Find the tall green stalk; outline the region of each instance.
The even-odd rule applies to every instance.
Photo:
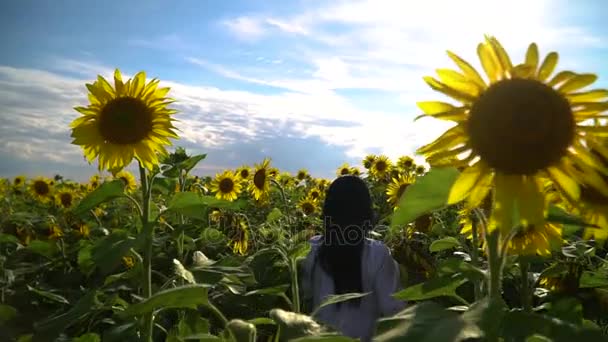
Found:
[[[522,305],[525,312],[532,312],[532,307],[531,296],[528,276],[529,268],[529,262],[521,257],[519,262],[521,274],[521,289],[520,293],[521,297]]]
[[[140,165],[139,168],[142,193],[142,199],[143,203],[141,220],[142,224],[142,232],[144,235],[143,271],[143,285],[144,297],[148,298],[152,296],[152,280],[151,276],[152,270],[152,261],[153,226],[150,221],[150,185],[148,182],[145,168]],[[142,333],[144,338],[143,341],[149,342],[153,342],[153,313],[151,312],[144,315],[143,320],[143,329]]]

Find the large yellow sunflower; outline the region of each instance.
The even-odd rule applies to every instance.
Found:
[[[53,187],[50,183],[50,180],[44,177],[37,177],[31,181],[29,188],[31,195],[36,199],[41,202],[45,203],[49,201],[53,198]]]
[[[377,156],[374,162],[370,171],[373,176],[378,179],[386,178],[386,176],[391,173],[390,172],[392,168],[392,164],[388,157],[384,155],[381,155]]]
[[[87,107],[78,107],[74,109],[83,115],[71,123],[72,130],[73,144],[83,146],[86,158],[91,162],[98,157],[99,170],[105,169],[118,171],[130,164],[133,158],[137,159],[141,165],[150,170],[159,163],[157,153],[167,155],[165,145],[172,145],[168,138],[177,138],[171,115],[177,112],[166,107],[173,101],[166,96],[170,88],[157,88],[160,80],[154,79],[146,84],[146,74],[142,72],[137,73],[133,78],[124,83],[120,72],[117,68],[114,74],[114,88],[100,75],[93,84],[87,84],[90,103]]]
[[[580,198],[580,178],[574,175],[572,161],[584,160],[583,172],[597,177],[598,163],[585,145],[585,140],[592,135],[608,133],[608,129],[584,124],[590,119],[598,117],[608,106],[604,101],[608,96],[608,90],[580,91],[598,78],[592,74],[578,74],[571,71],[562,71],[552,77],[559,55],[552,51],[540,63],[538,49],[534,42],[528,47],[524,64],[513,65],[506,51],[494,37],[486,37],[485,41],[479,44],[477,51],[488,79],[487,83],[474,68],[455,54],[447,52],[461,70],[438,69],[439,80],[432,77],[423,78],[432,88],[462,103],[458,106],[443,102],[422,102],[418,104],[426,116],[452,121],[457,124],[433,142],[419,149],[418,153],[425,155],[430,165],[463,167],[463,171],[452,187],[448,201],[451,205],[465,199],[468,206],[475,207],[483,200],[491,187],[495,186],[495,206],[493,213],[501,229],[509,230],[518,223],[528,226],[544,227],[544,203],[537,177],[548,177],[564,195],[573,200]],[[521,222],[510,222],[515,208],[519,208]]]
[[[68,189],[63,189],[59,191],[58,190],[55,196],[55,201],[56,205],[62,208],[67,209],[73,207],[76,202],[76,197],[74,192]]]
[[[252,181],[249,186],[249,190],[250,190],[255,200],[259,200],[263,198],[268,195],[270,188],[268,171],[270,163],[270,159],[266,158],[261,164],[257,164],[256,163]]]
[[[402,174],[395,178],[392,178],[391,182],[386,189],[387,200],[395,209],[398,205],[401,197],[409,185],[410,185],[414,182],[415,178],[411,176]]]
[[[370,154],[365,157],[362,162],[364,167],[369,170],[370,169],[371,169],[377,157],[375,156],[377,155],[372,155]]]
[[[349,165],[348,163],[344,163],[336,170],[336,174],[339,178],[339,176],[349,175],[352,173],[352,169]]]
[[[308,216],[312,215],[318,211],[319,209],[319,205],[318,200],[314,199],[310,196],[308,196],[303,198],[298,202],[298,206],[303,213]]]
[[[114,177],[114,179],[120,179],[125,185],[125,191],[130,192],[134,192],[137,188],[138,184],[134,176],[131,172],[124,170],[119,171]]]
[[[221,174],[217,174],[215,178],[210,185],[210,190],[216,193],[216,198],[225,200],[229,201],[233,201],[237,199],[241,191],[242,186],[237,177],[232,171],[226,170]]]

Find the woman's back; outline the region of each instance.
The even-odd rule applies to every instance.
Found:
[[[362,293],[370,292],[357,303],[344,302],[339,305],[330,305],[320,309],[314,318],[319,321],[332,327],[348,336],[360,338],[364,341],[371,340],[374,330],[376,320],[381,317],[395,313],[404,307],[404,303],[393,299],[391,295],[400,288],[399,270],[387,247],[379,241],[365,238],[361,255],[361,277]],[[323,269],[319,263],[318,253],[323,243],[323,236],[315,236],[310,240],[311,250],[303,264],[301,281],[304,299],[310,301],[313,309],[318,307],[328,295],[335,294],[334,279]]]

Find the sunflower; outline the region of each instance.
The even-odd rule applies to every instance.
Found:
[[[410,171],[411,169],[415,167],[414,161],[411,157],[407,156],[403,156],[399,158],[396,164],[397,166],[398,167],[406,171]]]
[[[257,164],[256,163],[252,181],[249,186],[249,190],[250,190],[255,200],[259,201],[261,199],[267,196],[270,188],[269,181],[268,168],[269,170],[270,159],[265,158],[261,164]]]
[[[38,177],[31,181],[30,188],[30,192],[32,196],[36,199],[41,202],[47,202],[52,199],[53,190],[53,186],[50,184],[50,180],[46,178],[42,177]]]
[[[314,200],[317,200],[321,198],[322,194],[321,190],[318,188],[311,188],[308,192],[307,198],[308,197]]]
[[[279,170],[277,168],[271,167],[268,171],[268,175],[272,178],[277,177],[279,174]]]
[[[177,138],[171,115],[177,112],[166,107],[173,101],[166,96],[170,88],[157,88],[160,80],[154,79],[146,84],[146,75],[143,71],[136,74],[133,79],[123,82],[120,71],[116,69],[114,75],[114,88],[100,75],[93,84],[87,84],[90,103],[87,107],[75,107],[74,109],[83,115],[71,123],[73,140],[71,144],[80,145],[83,149],[86,157],[90,163],[98,157],[99,170],[105,169],[118,171],[130,164],[133,158],[137,159],[141,165],[150,170],[159,163],[157,154],[168,155],[164,145],[172,145],[168,138]]]
[[[245,180],[249,179],[250,175],[251,175],[251,171],[250,167],[246,166],[243,166],[237,169],[236,174],[241,178],[239,179]]]
[[[302,199],[298,202],[298,206],[303,213],[308,216],[313,214],[318,211],[318,209],[319,205],[317,200],[307,196]]]
[[[225,200],[229,201],[233,201],[237,199],[241,191],[242,187],[241,183],[239,182],[238,177],[232,171],[226,170],[221,174],[217,174],[215,178],[211,183],[210,188],[211,191],[216,193],[216,198]]]
[[[358,168],[354,166],[350,169],[350,174],[356,176],[360,176],[361,172],[360,172],[359,168]]]
[[[329,185],[330,182],[326,179],[320,179],[317,183],[317,188],[322,192],[326,190]]]
[[[49,226],[48,235],[49,239],[57,239],[63,237],[64,234],[62,229],[56,224],[53,224]]]
[[[234,233],[230,240],[229,245],[233,248],[233,253],[242,255],[246,254],[248,249],[249,231],[246,219],[240,216],[236,216],[233,220],[233,224],[232,226]]]
[[[418,175],[422,175],[426,172],[426,168],[424,166],[420,165],[416,166],[415,170],[415,174]]]
[[[114,179],[120,179],[125,185],[125,191],[130,192],[134,192],[137,188],[138,184],[134,176],[131,172],[124,170],[119,171],[114,177]]]
[[[465,206],[462,206],[458,211],[458,223],[460,227],[460,234],[464,235],[467,239],[472,240],[473,238],[473,220],[472,209]],[[482,229],[484,227],[481,225],[476,225],[478,241],[482,242],[484,238],[484,233]]]
[[[367,170],[371,169],[377,157],[374,155],[367,155],[363,160],[363,165]]]
[[[72,207],[75,203],[76,202],[75,198],[75,194],[73,191],[69,190],[62,190],[57,192],[55,196],[55,201],[56,205],[65,209],[68,209]]]
[[[507,249],[508,254],[520,255],[532,255],[549,256],[554,248],[563,242],[561,235],[562,231],[558,225],[546,222],[543,226],[530,225],[526,226],[522,226],[512,239],[510,240]]]
[[[125,268],[130,269],[134,267],[136,262],[135,258],[132,256],[123,256],[122,258],[122,262],[125,267]]]
[[[102,178],[98,175],[96,174],[92,176],[91,177],[89,180],[88,187],[87,185],[88,191],[92,191],[96,189],[100,186],[101,182],[100,178]]]
[[[26,176],[24,175],[18,175],[20,176],[16,176],[13,180],[13,186],[16,187],[20,187],[24,185],[26,181]]]
[[[501,228],[507,231],[519,223],[532,228],[523,232],[511,245],[525,253],[531,251],[523,246],[523,241],[537,241],[541,250],[546,251],[546,242],[540,243],[542,238],[553,237],[557,230],[553,227],[544,230],[544,203],[537,178],[548,177],[563,194],[573,201],[580,197],[580,177],[574,177],[572,162],[576,160],[589,161],[581,166],[586,174],[597,177],[598,164],[585,146],[585,139],[600,133],[606,134],[608,129],[582,125],[589,119],[597,118],[608,106],[603,100],[608,97],[608,90],[579,91],[596,80],[596,75],[562,71],[550,77],[557,65],[558,53],[550,52],[540,64],[538,49],[534,42],[529,46],[524,63],[514,66],[501,44],[494,37],[486,37],[485,41],[479,44],[477,51],[488,79],[487,83],[474,68],[452,52],[447,53],[463,72],[446,69],[438,69],[439,80],[432,77],[423,78],[431,88],[461,102],[460,106],[435,101],[417,103],[426,116],[452,121],[457,124],[433,142],[419,149],[418,153],[425,155],[429,164],[439,167],[448,165],[464,169],[451,188],[448,203],[452,204],[465,200],[469,207],[477,207],[492,187],[495,186],[495,207],[492,214]],[[521,222],[512,222],[513,211],[519,207]]]
[[[219,223],[221,218],[222,218],[222,214],[220,210],[215,209],[209,214],[209,218],[210,222],[215,223]]]
[[[384,155],[379,155],[381,156],[377,156],[375,161],[370,171],[373,176],[378,179],[386,178],[386,175],[389,174],[392,167],[392,164],[388,157]]]
[[[277,177],[277,180],[281,186],[286,187],[290,186],[292,184],[293,180],[293,179],[289,173],[287,172],[282,172],[284,173],[280,173]]]
[[[82,238],[86,238],[90,236],[90,229],[88,225],[83,223],[79,223],[72,226],[73,229],[77,236]]]
[[[386,189],[387,201],[395,208],[397,207],[403,194],[409,185],[410,185],[415,181],[414,177],[406,175],[400,175],[396,178],[392,178],[391,182]]]
[[[348,175],[350,175],[352,171],[352,169],[349,165],[348,163],[344,163],[336,170],[336,174],[338,177]]]
[[[306,179],[309,175],[308,171],[305,169],[301,169],[296,173],[296,177],[295,177],[298,181],[302,181]]]

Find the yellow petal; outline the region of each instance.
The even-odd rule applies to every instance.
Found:
[[[534,75],[535,69],[529,65],[525,64],[520,64],[516,66],[511,70],[513,77],[524,78],[528,78]]]
[[[493,50],[497,60],[502,67],[503,72],[510,72],[513,67],[509,56],[499,41],[494,37],[490,37],[489,42]]]
[[[551,52],[546,56],[541,65],[538,71],[537,78],[542,81],[545,81],[553,72],[557,64],[559,56],[556,52]]]
[[[486,44],[480,43],[477,48],[477,52],[481,63],[483,68],[491,83],[495,83],[499,79],[501,75],[501,71],[497,61],[490,47]]]
[[[544,211],[545,199],[541,187],[536,178],[537,177],[527,177],[522,180],[522,184],[521,191],[518,195],[518,207],[521,224],[540,226],[544,225]]]
[[[470,147],[466,145],[462,145],[451,149],[449,150],[446,149],[427,154],[427,161],[430,163],[447,158],[455,158],[459,155],[464,153],[468,151],[470,151]]]
[[[470,195],[468,199],[468,207],[479,207],[485,199],[493,186],[494,177],[494,173],[488,167],[484,167],[483,175],[479,180],[476,185],[471,191]]]
[[[115,69],[114,76],[114,80],[117,97],[124,94],[124,84],[122,80],[122,76],[119,69]]]
[[[433,142],[419,148],[417,151],[418,154],[426,154],[431,152],[435,150],[441,150],[446,148],[450,148],[457,145],[462,143],[467,140],[462,127],[459,125],[449,129],[445,132]]]
[[[561,85],[558,90],[563,93],[569,93],[578,90],[587,86],[593,83],[597,80],[597,76],[594,74],[579,74],[574,77],[568,80]]]
[[[106,79],[101,76],[98,76],[97,80],[98,84],[99,87],[108,94],[111,98],[115,97],[115,93],[113,88],[112,87],[107,81]]]
[[[456,107],[451,104],[443,102],[435,101],[426,101],[424,102],[418,102],[417,105],[425,114],[431,115],[448,111],[455,109]]]
[[[550,166],[552,167],[547,168],[547,172],[554,184],[560,191],[562,195],[566,196],[568,200],[574,203],[579,199],[580,195],[580,189],[577,183],[567,174],[562,171],[560,167]]]
[[[594,101],[603,100],[608,98],[608,90],[604,89],[594,89],[596,90],[591,90],[583,92],[573,93],[566,94],[566,98],[572,103],[577,103]]]
[[[472,103],[475,99],[475,97],[468,94],[452,88],[441,82],[432,77],[427,77],[423,78],[426,83],[433,89],[442,93],[454,99],[464,103]]]
[[[528,48],[526,54],[525,60],[525,64],[530,66],[535,72],[538,67],[539,57],[538,47],[535,43],[531,43]]]
[[[472,96],[476,98],[483,89],[474,83],[469,81],[464,75],[457,72],[453,70],[447,69],[438,69],[436,71],[441,81],[447,86],[458,91]]]
[[[485,82],[478,72],[467,62],[455,54],[449,51],[447,51],[448,56],[455,62],[462,71],[468,78],[470,80],[476,84],[484,90],[487,86]]]
[[[503,234],[508,234],[514,225],[513,222],[517,194],[521,188],[521,176],[515,175],[505,175],[498,172],[495,176],[495,184],[494,205],[492,213],[492,219],[499,228]]]
[[[447,203],[449,205],[458,203],[465,199],[470,193],[477,183],[482,177],[487,170],[487,169],[483,167],[482,163],[479,162],[467,168],[462,172],[460,174],[457,179],[452,186],[449,194]]]
[[[553,76],[552,79],[546,84],[548,85],[552,87],[553,87],[576,76],[576,73],[575,73],[571,71],[562,71]]]
[[[134,97],[139,97],[145,86],[145,80],[146,76],[145,72],[141,71],[134,76],[132,86],[130,90],[130,95]]]

